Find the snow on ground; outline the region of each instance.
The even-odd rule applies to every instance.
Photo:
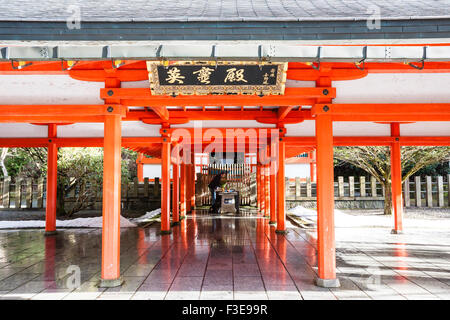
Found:
[[[84,218],[79,218],[68,220],[56,220],[56,227],[59,228],[69,227],[72,228],[102,228],[102,216],[98,217]],[[0,221],[0,229],[10,229],[33,228],[45,228],[45,220],[19,220],[17,221]],[[136,227],[140,223],[149,221],[157,215],[161,213],[161,209],[159,207],[158,209],[148,212],[144,215],[140,217],[136,218],[128,219],[122,216],[120,218],[120,227],[125,228]]]
[[[59,228],[69,227],[74,228],[102,228],[102,217],[94,217],[92,218],[80,218],[69,220],[56,220],[56,227]],[[41,220],[24,220],[20,221],[0,221],[0,229],[9,229],[32,228],[45,228],[45,221]],[[120,219],[120,227],[123,228],[136,227],[135,223],[121,216]]]
[[[355,215],[351,215],[343,212],[341,210],[335,209],[335,226],[339,228],[358,227],[382,227],[391,228],[394,224],[394,216],[378,215],[363,215],[359,216]],[[403,218],[403,224],[405,228],[436,228],[443,229],[450,228],[450,218],[434,219],[435,220],[415,218]],[[288,210],[288,213],[292,214],[308,222],[316,223],[317,219],[317,211],[300,206],[298,206]]]
[[[161,209],[159,208],[152,211],[148,212],[144,215],[137,218],[131,219],[129,220],[136,224],[149,221],[157,215],[161,213]]]

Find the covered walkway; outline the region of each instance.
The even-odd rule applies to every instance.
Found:
[[[98,288],[101,254],[101,229],[64,229],[53,237],[45,237],[42,230],[0,231],[0,299],[221,299],[397,299],[450,299],[450,264],[449,260],[450,242],[444,230],[431,230],[411,231],[406,235],[387,235],[387,228],[354,228],[336,229],[337,275],[341,282],[341,288],[321,288],[314,285],[317,269],[316,230],[307,231],[287,223],[288,234],[277,234],[267,219],[249,212],[239,216],[212,217],[201,212],[194,212],[168,235],[160,235],[160,226],[157,222],[146,228],[122,228],[121,233],[121,271],[125,283],[119,288]],[[76,267],[79,267],[80,285],[79,289],[71,289],[69,284],[75,284]]]

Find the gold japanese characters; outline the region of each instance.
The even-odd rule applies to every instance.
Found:
[[[275,95],[284,94],[286,77],[287,63],[231,62],[174,62],[170,63],[154,62],[147,61],[147,67],[149,74],[150,88],[153,95],[192,95],[197,94],[201,95],[212,94],[242,94]]]

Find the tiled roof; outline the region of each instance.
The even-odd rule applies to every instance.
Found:
[[[307,21],[360,20],[367,19],[378,7],[383,20],[446,18],[450,17],[450,0],[282,0],[135,0],[131,1],[117,0],[90,0],[0,0],[0,21],[65,21],[79,10],[81,17],[81,21],[112,22],[123,22],[140,21],[144,22],[169,21],[203,21],[207,22],[216,21]]]

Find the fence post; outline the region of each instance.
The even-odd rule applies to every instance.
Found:
[[[296,177],[295,180],[295,198],[298,199],[301,197],[301,190],[300,177]]]
[[[160,185],[159,181],[159,177],[155,177],[154,180],[154,184],[153,193],[155,198],[157,199],[159,196],[159,185]]]
[[[149,196],[149,179],[150,178],[146,177],[144,179],[144,198],[148,198]]]
[[[433,207],[432,189],[432,180],[431,176],[426,176],[426,192],[427,206],[429,207]]]
[[[139,182],[137,177],[136,176],[133,180],[133,197],[138,198],[139,194]]]
[[[43,209],[43,198],[44,184],[44,180],[41,176],[37,181],[37,198],[36,196],[37,202],[37,208],[41,209],[42,207]]]
[[[18,209],[19,208],[21,207],[21,178],[19,177],[17,177],[15,182],[14,203],[14,208]]]
[[[366,180],[365,176],[360,176],[360,196],[362,197],[366,197]]]
[[[448,205],[450,208],[450,174],[448,174],[447,177],[447,181],[448,189],[447,187],[448,193]]]
[[[285,199],[287,200],[289,196],[289,192],[290,188],[289,183],[289,178],[287,177],[285,177]],[[264,170],[263,168],[262,170]]]
[[[376,182],[377,182],[375,177],[373,176],[371,176],[371,196],[373,197],[377,197],[377,195]]]
[[[438,176],[437,178],[438,196],[438,206],[440,207],[444,207],[444,193],[443,182],[443,178],[442,176]]]
[[[7,176],[9,177],[5,177],[3,181],[3,187],[2,202],[3,208],[9,208],[10,206],[10,193],[11,177]]]
[[[420,176],[416,176],[415,179],[415,193],[416,203],[416,207],[420,207],[422,206],[421,195],[421,178]]]
[[[26,183],[25,196],[26,208],[31,208],[32,206],[32,179],[30,178],[26,178]]]
[[[312,192],[311,179],[312,178],[308,177],[306,179],[306,197],[310,197],[312,196]]]
[[[351,176],[349,178],[349,195],[350,197],[354,197],[355,195],[355,193],[354,178],[355,177]]]
[[[404,206],[406,207],[410,207],[410,191],[409,178],[407,178],[404,183]]]
[[[339,176],[338,179],[338,196],[340,197],[344,197],[344,178],[343,176]]]

